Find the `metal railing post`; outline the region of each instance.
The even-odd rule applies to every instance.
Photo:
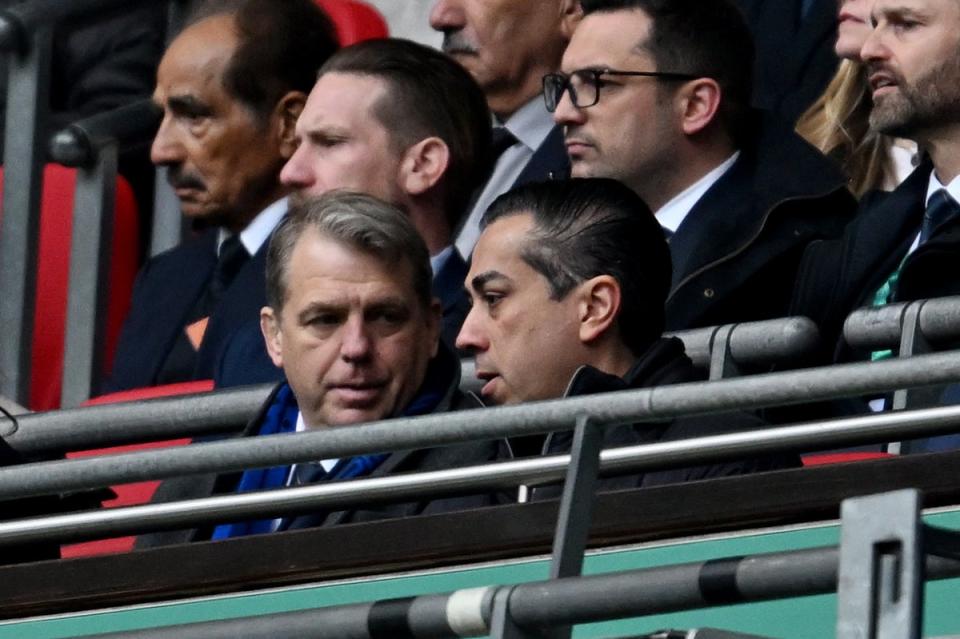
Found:
[[[741,371],[735,360],[731,351],[731,337],[737,324],[722,325],[716,330],[711,339],[709,375],[710,381],[739,376]]]
[[[920,639],[924,574],[924,556],[920,521],[921,499],[919,491],[911,489],[845,500],[841,507],[841,545],[838,580],[837,639]]]
[[[61,402],[62,407],[74,407],[89,398],[103,370],[103,363],[111,254],[116,190],[118,150],[116,143],[101,148],[93,165],[79,169],[77,176],[74,202],[63,375],[62,379]]]
[[[10,49],[6,109],[4,152],[4,182],[2,208],[0,219],[0,323],[3,328],[3,336],[0,340],[0,393],[26,405],[29,397],[33,326],[36,297],[36,265],[39,242],[39,217],[45,148],[43,137],[49,106],[49,88],[52,47],[52,26],[41,26],[28,35],[20,32],[16,22],[8,17],[0,15],[4,44]],[[17,35],[6,32],[15,30]]]

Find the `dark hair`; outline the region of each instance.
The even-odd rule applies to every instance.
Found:
[[[664,330],[664,304],[671,284],[672,268],[669,251],[662,229],[646,204],[631,189],[610,178],[578,178],[568,180],[529,184],[505,193],[495,200],[481,220],[481,230],[500,218],[518,214],[532,214],[534,227],[521,252],[522,259],[547,280],[553,299],[562,299],[579,283],[602,274],[611,276],[620,284],[622,304],[618,324],[621,340],[639,357]]]
[[[279,315],[287,298],[287,270],[296,243],[306,230],[312,228],[324,237],[377,257],[392,267],[404,261],[410,263],[413,288],[425,309],[432,301],[432,277],[429,253],[424,241],[407,216],[394,206],[369,195],[343,190],[333,190],[318,197],[292,200],[288,213],[272,235],[266,257],[266,302]]]
[[[437,136],[445,142],[450,151],[450,163],[441,183],[450,228],[455,228],[474,190],[485,177],[484,172],[490,151],[491,125],[492,121],[483,92],[467,71],[449,57],[434,49],[403,39],[381,39],[365,41],[340,50],[323,65],[319,75],[335,72],[367,75],[382,79],[388,86],[388,92],[374,108],[376,116],[391,135],[393,144],[401,150],[429,136]]]
[[[722,95],[719,113],[719,119],[735,144],[741,144],[747,136],[750,122],[750,107],[753,82],[754,48],[752,35],[740,9],[728,0],[581,0],[584,14],[629,10],[643,10],[651,20],[651,32],[644,46],[652,55],[659,71],[686,73],[714,79],[721,86]]]
[[[228,13],[233,15],[239,42],[222,80],[228,92],[243,103],[261,120],[265,121],[283,95],[291,90],[309,93],[315,82],[318,69],[339,47],[334,25],[326,14],[311,0],[214,0],[201,5],[191,17],[191,23],[213,15]]]

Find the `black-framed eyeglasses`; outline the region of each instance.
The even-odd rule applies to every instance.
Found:
[[[543,76],[543,94],[547,110],[551,113],[555,111],[565,92],[569,91],[570,97],[574,106],[578,108],[585,108],[598,104],[602,82],[601,78],[605,75],[654,77],[662,80],[683,81],[695,79],[700,76],[682,73],[646,71],[627,71],[604,68],[602,69],[583,69],[575,71],[569,75],[561,73],[553,73]]]

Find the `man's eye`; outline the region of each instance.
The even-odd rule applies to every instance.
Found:
[[[336,325],[340,320],[339,316],[332,314],[321,314],[310,317],[307,324],[319,326],[329,326]]]
[[[494,307],[503,299],[503,295],[499,293],[485,292],[481,296],[484,303],[489,307]]]

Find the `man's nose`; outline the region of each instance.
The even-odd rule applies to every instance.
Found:
[[[156,134],[151,146],[150,155],[151,161],[155,164],[161,166],[166,166],[183,162],[185,158],[185,151],[168,117],[164,117]]]
[[[568,86],[561,95],[553,114],[553,118],[556,123],[560,125],[575,124],[582,124],[584,120],[584,109],[575,106],[571,97],[571,93]]]
[[[429,18],[429,24],[434,30],[441,31],[455,30],[463,27],[464,17],[458,2],[455,0],[437,0],[432,9]]]
[[[347,361],[355,363],[369,359],[372,352],[373,342],[367,326],[360,316],[355,318],[350,318],[343,327],[343,334],[340,349],[342,358]]]
[[[455,344],[458,349],[474,352],[483,351],[487,349],[487,343],[482,334],[479,321],[477,315],[479,312],[476,306],[470,309],[456,338]]]
[[[283,167],[280,174],[280,180],[282,184],[295,189],[301,189],[308,188],[314,184],[313,172],[309,170],[309,164],[306,158],[306,152],[302,143],[296,150]]]

